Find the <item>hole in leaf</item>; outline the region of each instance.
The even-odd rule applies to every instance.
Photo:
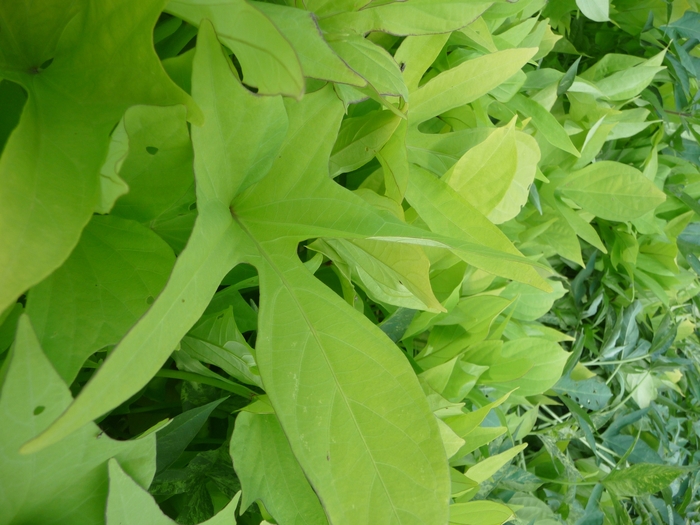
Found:
[[[160,150],[156,147],[150,146],[148,146],[147,145],[146,150],[150,155],[155,155]]]
[[[45,407],[43,406],[38,406],[34,409],[33,413],[34,415],[38,415],[42,413],[45,409]]]
[[[191,211],[196,209],[197,207],[197,206],[196,202],[193,202],[193,203],[189,205],[188,209]]]
[[[154,302],[154,298],[153,296],[149,296],[148,298],[147,296],[146,302],[149,306],[150,305]]]
[[[50,66],[53,61],[53,58],[50,58],[43,63],[39,66],[33,66],[29,68],[28,72],[31,74],[38,74],[42,72],[47,68]]]
[[[244,79],[243,78],[243,74],[242,67],[239,61],[235,55],[234,54],[230,54],[229,56],[231,60],[233,66],[236,72],[239,79],[240,80]]]

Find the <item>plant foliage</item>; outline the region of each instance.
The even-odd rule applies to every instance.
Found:
[[[653,524],[699,523],[700,339],[695,329],[700,307],[700,122],[697,118],[700,26],[697,0],[518,0],[352,0],[285,2],[225,0],[17,2],[0,5],[0,416],[0,524],[207,523],[350,525]]]

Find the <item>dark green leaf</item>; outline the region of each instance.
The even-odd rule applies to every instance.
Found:
[[[561,96],[566,93],[573,84],[577,74],[580,61],[582,57],[578,57],[575,62],[571,65],[559,82],[557,89],[557,95]]]
[[[553,389],[558,392],[563,393],[571,397],[580,405],[589,410],[599,411],[605,406],[612,396],[610,388],[602,381],[597,378],[593,378],[576,381],[572,380],[568,375],[560,379]]]
[[[203,426],[214,409],[227,399],[227,397],[187,411],[173,418],[167,426],[157,432],[156,437],[157,452],[156,459],[156,473],[161,472],[176,461]]]

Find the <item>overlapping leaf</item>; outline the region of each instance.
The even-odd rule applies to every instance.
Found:
[[[0,248],[0,310],[63,263],[77,243],[83,229],[100,199],[99,169],[107,152],[110,132],[128,107],[135,104],[173,105],[186,104],[192,120],[201,121],[201,115],[189,97],[168,78],[159,63],[152,46],[151,32],[164,2],[139,3],[103,2],[95,6],[76,1],[67,9],[54,2],[39,12],[25,8],[25,2],[3,4],[1,18],[8,23],[0,32],[14,42],[3,46],[4,63],[0,75],[25,87],[29,96],[19,123],[8,140],[0,158],[0,228],[3,232]]]
[[[103,434],[95,424],[89,423],[62,441],[34,454],[26,455],[18,453],[22,443],[44,430],[70,403],[72,399],[68,388],[53,368],[42,351],[28,317],[22,316],[19,322],[17,337],[10,355],[0,394],[0,413],[7,424],[0,426],[0,520],[4,523],[61,523],[92,524],[103,519],[107,492],[107,460],[115,456],[135,479],[132,483],[147,487],[155,472],[155,438],[151,435],[135,441],[116,441]]]

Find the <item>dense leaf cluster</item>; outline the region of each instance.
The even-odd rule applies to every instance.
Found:
[[[0,523],[155,524],[465,525],[538,524],[603,525],[700,523],[700,339],[695,327],[700,313],[700,123],[697,119],[700,29],[698,0],[493,0],[319,0],[270,2],[239,0],[17,1],[0,7]]]

